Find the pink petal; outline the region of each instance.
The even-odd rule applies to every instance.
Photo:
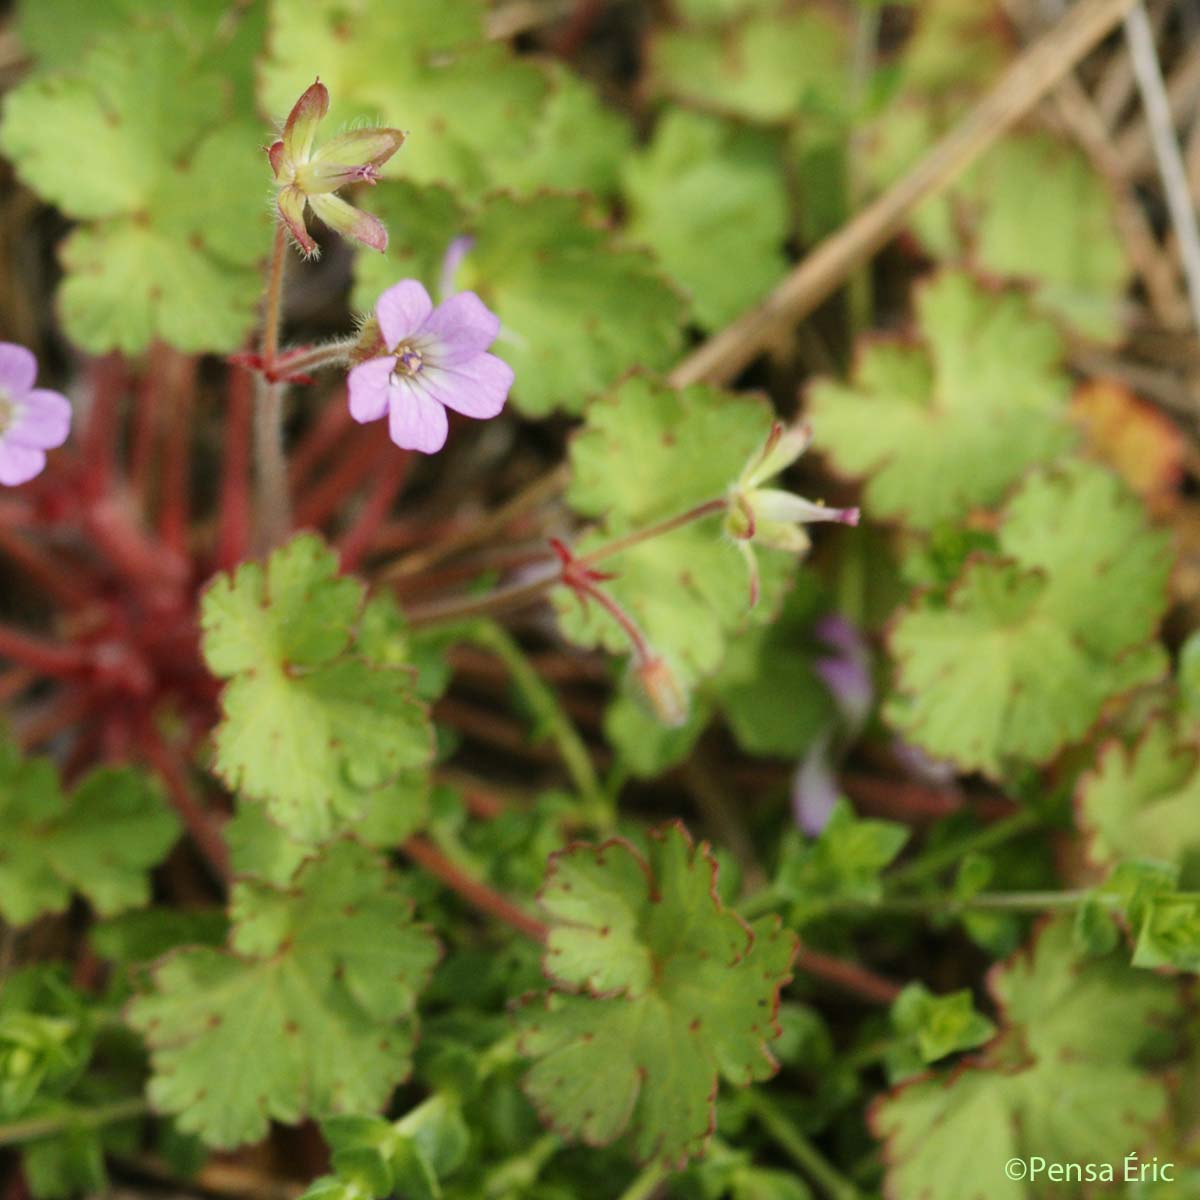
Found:
[[[324,223],[343,236],[351,238],[380,252],[387,249],[387,230],[379,219],[354,207],[335,195],[324,193],[308,194],[308,200],[313,210]]]
[[[0,440],[0,484],[7,486],[16,486],[24,483],[41,473],[46,463],[46,456],[44,451],[14,444],[5,440]]]
[[[0,343],[0,391],[7,393],[10,398],[21,398],[32,388],[36,378],[37,362],[32,352],[22,345],[11,343]]]
[[[509,365],[494,355],[484,353],[451,367],[445,367],[440,364],[425,368],[418,378],[432,397],[441,404],[464,415],[479,419],[493,418],[502,410],[515,375]]]
[[[396,362],[392,357],[372,359],[353,368],[348,375],[349,407],[353,419],[361,424],[380,419],[387,412],[389,381]]]
[[[390,348],[411,337],[424,326],[432,311],[432,302],[424,286],[417,280],[409,279],[401,282],[386,290],[378,299],[375,311],[386,346]]]
[[[445,443],[448,430],[448,420],[444,408],[432,398],[408,384],[394,386],[391,393],[389,429],[391,440],[402,449],[415,450],[429,454],[439,451]]]
[[[283,133],[283,139],[288,153],[294,163],[300,163],[306,160],[310,154],[318,123],[326,115],[329,105],[329,92],[318,79],[298,98],[287,119]]]
[[[49,449],[61,446],[66,440],[70,430],[72,411],[69,401],[59,393],[45,389],[34,389],[22,400],[16,403],[15,419],[6,433],[6,439],[25,448]]]
[[[341,134],[318,149],[302,174],[307,191],[332,191],[346,184],[361,180],[373,182],[378,178],[378,168],[399,149],[405,138],[404,132],[389,128],[365,128]]]
[[[307,231],[304,220],[305,196],[296,186],[286,186],[278,193],[277,200],[278,209],[294,238],[306,256],[312,257],[318,253],[318,247]]]
[[[437,365],[452,366],[487,350],[500,331],[500,321],[473,292],[461,292],[446,300],[436,308],[425,323],[425,329],[437,335],[439,343],[436,353]]]

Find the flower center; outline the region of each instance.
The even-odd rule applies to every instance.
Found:
[[[407,345],[401,345],[393,352],[395,356],[395,366],[392,374],[412,378],[421,372],[424,362],[422,351]]]
[[[16,414],[16,407],[5,391],[0,388],[0,436],[9,429]]]

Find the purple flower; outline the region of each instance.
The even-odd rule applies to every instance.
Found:
[[[46,450],[62,445],[68,436],[71,420],[71,407],[66,398],[57,392],[33,387],[37,372],[36,358],[26,347],[10,343],[0,343],[0,485],[13,486],[25,483],[39,474],[46,465]]]
[[[791,789],[793,812],[797,825],[805,834],[815,837],[824,829],[841,793],[831,754],[832,731],[828,730],[819,736],[794,772]]]
[[[350,415],[361,424],[376,420],[388,412],[390,437],[399,447],[433,454],[444,446],[448,427],[446,408],[479,420],[494,417],[502,410],[514,378],[510,366],[486,351],[499,333],[500,321],[473,292],[459,292],[435,308],[425,288],[417,280],[405,280],[382,293],[374,309],[387,355],[369,360],[354,368],[348,376]]]

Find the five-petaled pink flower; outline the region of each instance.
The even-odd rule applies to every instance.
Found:
[[[405,136],[400,130],[380,127],[356,129],[342,134],[313,150],[317,126],[329,109],[329,92],[318,79],[303,93],[290,112],[281,137],[267,151],[278,189],[277,209],[305,255],[314,256],[319,248],[306,229],[304,215],[306,203],[327,226],[380,252],[387,248],[387,232],[378,218],[356,209],[332,193],[352,182],[376,182],[379,168],[398,150]]]
[[[54,391],[34,387],[38,364],[32,352],[18,344],[0,343],[0,484],[14,486],[27,482],[42,471],[46,463],[45,451],[62,445],[69,433],[71,421],[71,406],[65,397]]]
[[[487,351],[499,332],[500,321],[473,292],[459,292],[435,308],[425,288],[417,280],[405,280],[382,293],[375,307],[376,318],[386,353],[355,366],[348,376],[350,413],[357,422],[371,422],[388,413],[390,438],[401,448],[433,453],[441,449],[447,437],[447,408],[472,418],[492,418],[502,410],[514,377],[508,364]]]

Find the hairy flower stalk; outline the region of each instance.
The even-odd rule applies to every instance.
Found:
[[[330,361],[319,355],[281,368],[278,346],[287,230],[305,257],[314,258],[319,250],[304,221],[308,207],[331,229],[382,253],[387,247],[387,232],[375,216],[359,211],[334,194],[342,187],[355,182],[375,183],[380,167],[398,150],[406,135],[396,129],[377,127],[349,131],[314,149],[317,127],[329,110],[329,92],[318,78],[298,99],[285,122],[281,137],[266,149],[278,191],[276,201],[279,217],[267,283],[260,355],[242,358],[243,363],[261,371],[254,421],[261,549],[266,549],[280,542],[290,522],[283,440],[284,410],[283,382],[303,375],[304,370]]]
[[[772,427],[762,448],[754,453],[729,491],[724,532],[735,541],[745,560],[749,574],[751,605],[757,605],[760,591],[760,578],[754,546],[760,545],[801,555],[806,554],[812,543],[802,525],[830,521],[857,526],[859,515],[858,508],[831,508],[780,489],[761,486],[795,462],[810,445],[812,437],[811,427],[805,423],[787,428],[777,421]]]

